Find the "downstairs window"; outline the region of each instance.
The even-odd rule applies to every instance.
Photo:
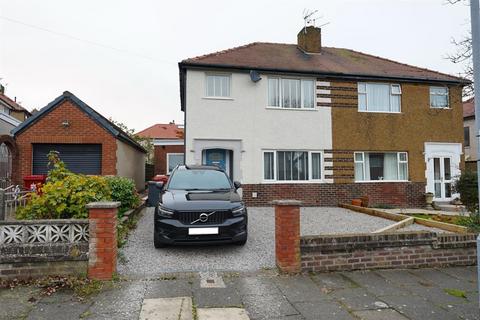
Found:
[[[388,152],[384,153],[372,152],[354,152],[355,172],[355,181],[408,181],[408,158],[406,152]]]

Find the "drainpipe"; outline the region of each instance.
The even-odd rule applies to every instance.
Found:
[[[474,91],[475,97],[474,101],[475,105],[475,126],[477,149],[477,172],[478,182],[480,183],[480,107],[480,21],[480,15],[479,0],[471,0],[470,4],[471,26],[472,40],[473,66],[474,70]],[[478,261],[477,266],[477,279],[480,279],[480,234],[477,239],[477,257]],[[479,292],[480,292],[480,281],[477,280]],[[479,195],[479,201],[480,199],[480,186],[478,187]],[[480,304],[480,297],[479,299],[479,306]]]

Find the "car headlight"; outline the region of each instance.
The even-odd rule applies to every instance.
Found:
[[[160,216],[170,218],[173,216],[174,212],[174,211],[164,207],[162,205],[158,205],[158,212]]]
[[[236,208],[232,209],[232,212],[233,216],[239,216],[245,213],[245,207],[246,206],[242,205]]]

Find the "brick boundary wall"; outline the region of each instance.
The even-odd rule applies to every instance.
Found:
[[[383,183],[349,183],[345,184],[335,183],[321,183],[317,184],[311,183],[305,184],[301,183],[289,184],[248,184],[242,185],[243,198],[247,206],[272,206],[272,201],[284,199],[296,199],[302,202],[302,206],[336,206],[340,203],[350,203],[352,199],[359,198],[366,195],[370,198],[370,205],[384,204],[388,204],[400,207],[421,207],[425,206],[425,200],[424,196],[425,188],[425,183],[417,182],[397,182],[391,183],[387,182]],[[252,198],[252,192],[257,192],[257,198]]]
[[[69,275],[82,276],[88,275],[90,279],[106,280],[111,279],[116,271],[117,259],[117,212],[120,202],[97,202],[86,205],[90,215],[88,219],[62,219],[42,220],[0,221],[0,280],[20,279],[25,280],[55,275],[60,276],[65,276]]]
[[[315,236],[301,237],[300,241],[301,263],[302,272],[316,272],[339,271],[387,268],[415,268],[475,265],[477,261],[476,240],[476,234],[439,234],[428,232],[412,232],[396,233]]]
[[[88,277],[92,279],[103,280],[110,280],[116,272],[117,258],[117,212],[121,202],[95,202],[87,204],[87,208],[89,212],[90,233],[88,271]]]

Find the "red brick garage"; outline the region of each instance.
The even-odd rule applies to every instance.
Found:
[[[22,183],[24,176],[42,172],[45,160],[43,156],[47,149],[58,149],[61,159],[65,161],[68,165],[70,160],[72,171],[89,174],[114,175],[124,176],[135,180],[138,189],[144,189],[144,167],[146,150],[123,131],[71,93],[67,91],[60,96],[12,131],[15,139],[18,151],[18,170],[14,178],[16,183]],[[64,152],[65,160],[61,157]]]

